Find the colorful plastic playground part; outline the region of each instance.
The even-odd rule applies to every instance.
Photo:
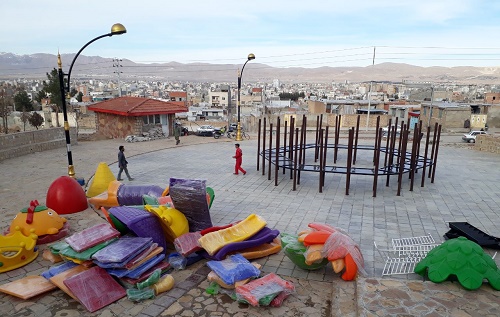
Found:
[[[54,181],[49,187],[46,198],[46,206],[56,211],[59,215],[66,214],[70,214],[82,211],[88,209],[88,204],[86,195],[82,187],[74,178],[67,176],[61,176]]]
[[[0,273],[6,272],[23,266],[33,261],[38,255],[38,250],[36,246],[38,236],[34,233],[34,229],[28,236],[24,235],[19,227],[15,227],[7,236],[0,236]]]
[[[237,297],[245,300],[253,306],[259,306],[260,300],[266,297],[270,297],[267,302],[269,302],[281,293],[284,292],[289,294],[295,291],[294,284],[281,278],[277,274],[271,273],[263,277],[252,281],[244,285],[236,287],[236,293]]]
[[[282,248],[286,256],[296,265],[300,268],[306,270],[315,270],[319,269],[323,267],[328,263],[328,259],[324,259],[320,262],[314,263],[310,265],[306,264],[305,254],[307,250],[303,244],[296,239],[299,237],[290,234],[282,233],[281,236],[281,240]]]
[[[76,252],[81,252],[105,241],[120,236],[120,234],[117,230],[113,228],[107,223],[101,223],[76,233],[69,237],[65,238],[65,240]]]
[[[278,236],[279,236],[279,230],[273,230],[267,227],[264,227],[259,231],[248,238],[242,241],[229,243],[220,248],[213,256],[207,256],[208,258],[217,260],[221,260],[225,258],[229,253],[234,253],[236,252],[241,253],[238,251],[259,246],[270,242]]]
[[[118,181],[114,180],[109,183],[107,190],[98,195],[92,197],[88,199],[89,203],[94,206],[95,209],[99,209],[101,207],[112,207],[119,206],[117,195],[118,190],[123,184]]]
[[[277,237],[270,243],[266,243],[253,247],[237,251],[240,254],[248,260],[261,258],[267,256],[280,252],[282,248],[280,239]]]
[[[213,271],[211,271],[207,276],[208,281],[217,283],[220,287],[227,289],[234,289],[235,287],[243,285],[247,283],[252,279],[248,278],[240,281],[237,281],[233,284],[229,285],[223,282],[223,280]],[[260,270],[261,266],[259,263],[253,262],[251,264]]]
[[[170,178],[169,194],[175,206],[175,208],[181,211],[187,219],[189,224],[189,231],[194,232],[202,230],[213,226],[209,211],[209,205],[207,201],[206,180],[179,179],[175,178]]]
[[[438,283],[445,281],[452,276],[456,276],[461,285],[468,290],[476,290],[482,286],[484,278],[488,280],[492,288],[500,292],[500,271],[495,262],[478,244],[463,237],[458,238],[445,241],[445,242],[429,251],[426,257],[415,266],[414,272],[421,275],[427,274],[428,278],[433,282]]]
[[[57,212],[42,205],[38,205],[38,201],[34,200],[30,202],[30,207],[22,209],[15,217],[12,222],[10,228],[10,232],[16,227],[21,228],[22,233],[26,236],[30,235],[31,229],[34,229],[34,233],[39,236],[46,235],[51,235],[59,233],[59,230],[62,229],[67,220],[64,218],[59,216]]]
[[[146,211],[126,206],[121,206],[117,207],[113,207],[109,209],[109,213],[116,217],[120,222],[124,224],[133,232],[139,237],[151,237],[155,243],[156,243],[165,250],[167,249],[166,240],[162,230],[162,226],[158,218]]]
[[[177,237],[174,241],[174,246],[177,252],[183,256],[186,256],[192,253],[202,250],[201,246],[199,245],[198,241],[201,237],[201,236],[200,232],[189,232]]]
[[[239,254],[238,254],[227,257],[229,258],[221,261],[208,261],[207,266],[215,272],[221,279],[224,283],[228,285],[232,285],[236,282],[250,278],[258,277],[260,274],[260,270],[250,263],[249,261]]]
[[[148,211],[158,219],[166,239],[170,242],[173,243],[176,238],[190,231],[188,221],[185,215],[177,209],[171,208],[161,205],[157,207],[146,205],[145,208]]]
[[[92,268],[65,280],[64,283],[79,301],[90,313],[98,310],[126,296],[126,292],[124,288],[117,283],[105,270],[97,266],[92,267]]]
[[[247,218],[231,227],[221,230],[209,233],[203,236],[199,240],[200,245],[212,256],[221,248],[228,244],[245,240],[249,238],[266,226],[266,221],[258,215],[252,214],[247,217]]]
[[[49,291],[57,288],[57,286],[53,284],[41,276],[28,276],[23,278],[0,286],[0,291],[7,294],[26,300]]]
[[[57,286],[58,287],[67,294],[77,301],[79,301],[78,300],[70,290],[64,285],[64,281],[69,278],[82,272],[88,270],[88,268],[82,265],[78,265],[74,267],[60,273],[49,278],[50,282]]]
[[[88,185],[86,195],[88,197],[93,197],[98,195],[106,191],[111,181],[115,181],[116,179],[109,167],[105,162],[100,162],[98,166],[94,175]]]
[[[124,267],[128,262],[139,254],[147,248],[152,244],[152,239],[143,237],[122,237],[115,242],[100,250],[93,255],[92,259],[96,260],[101,267]],[[108,266],[103,264],[111,264]]]

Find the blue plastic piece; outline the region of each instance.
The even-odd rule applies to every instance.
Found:
[[[261,271],[254,266],[245,258],[241,254],[237,254],[228,257],[224,260],[220,261],[208,261],[207,263],[208,267],[214,271],[223,281],[225,283],[229,285],[233,285],[237,281],[243,280],[249,278],[258,277]]]
[[[176,270],[180,270],[185,268],[186,267],[188,262],[187,258],[183,257],[183,256],[176,252],[172,252],[168,257],[168,261],[172,267]]]
[[[51,267],[49,270],[45,271],[40,275],[44,277],[44,278],[49,279],[54,276],[65,271],[79,265],[71,261],[68,261],[56,266]]]

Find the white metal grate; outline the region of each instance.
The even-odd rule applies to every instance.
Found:
[[[435,241],[433,237],[429,234],[430,235],[424,236],[415,237],[396,239],[392,239],[392,245],[394,249],[397,249],[402,247],[409,246],[424,245],[435,244]]]
[[[383,268],[382,276],[388,275],[405,274],[413,273],[415,267],[427,254],[431,250],[438,245],[435,241],[432,236],[428,235],[428,236],[415,237],[398,239],[392,239],[392,245],[393,249],[388,249],[386,250],[378,248],[374,241],[374,246],[385,261],[384,270]]]

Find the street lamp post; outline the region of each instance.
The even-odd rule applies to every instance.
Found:
[[[247,56],[247,60],[243,65],[241,72],[238,72],[238,101],[237,105],[238,109],[238,114],[237,131],[235,140],[238,141],[242,141],[241,131],[240,114],[240,99],[241,81],[242,77],[244,68],[248,61],[255,59],[255,55],[251,53]]]
[[[114,35],[118,35],[126,33],[126,29],[121,23],[115,23],[111,28],[111,32],[97,37],[93,39],[84,45],[78,52],[75,56],[72,62],[68,73],[64,74],[62,68],[62,63],[61,58],[58,52],[58,70],[60,89],[63,112],[64,122],[65,137],[66,141],[68,164],[68,175],[73,178],[75,177],[75,173],[74,169],[71,149],[70,136],[69,126],[67,113],[66,98],[66,93],[70,93],[70,78],[72,69],[77,58],[80,54],[87,46],[96,41],[102,38],[106,37],[110,37]],[[64,85],[64,76],[67,75],[67,86]]]

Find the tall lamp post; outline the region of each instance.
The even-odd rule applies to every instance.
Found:
[[[238,101],[237,105],[238,109],[238,114],[237,131],[235,140],[238,141],[242,141],[241,131],[240,114],[240,99],[241,81],[242,77],[244,68],[247,63],[251,60],[255,59],[255,55],[251,53],[247,56],[247,60],[243,65],[241,72],[238,72]]]
[[[71,149],[70,136],[69,125],[67,115],[66,97],[66,93],[70,93],[70,78],[72,69],[77,58],[80,54],[87,46],[96,41],[102,38],[106,37],[110,37],[114,35],[118,35],[126,33],[126,29],[121,23],[115,23],[111,28],[111,32],[97,37],[93,39],[84,45],[78,52],[75,56],[72,62],[68,73],[64,74],[62,68],[62,63],[61,58],[59,53],[58,56],[58,70],[60,89],[63,112],[65,136],[66,142],[68,162],[68,175],[73,178],[75,177],[75,173],[74,169]],[[67,86],[64,85],[64,76],[67,75]]]

